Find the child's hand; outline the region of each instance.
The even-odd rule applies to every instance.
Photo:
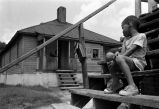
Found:
[[[108,63],[107,61],[108,69],[111,69],[112,65],[113,67],[114,62],[113,61],[109,61]]]
[[[117,56],[121,53],[117,52],[116,51],[115,56]]]

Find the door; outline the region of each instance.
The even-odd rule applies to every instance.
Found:
[[[69,69],[69,51],[68,46],[69,48],[69,42],[64,40],[59,40],[58,45],[58,68],[61,69],[66,69],[64,70]]]

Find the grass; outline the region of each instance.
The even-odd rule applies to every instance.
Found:
[[[0,85],[0,105],[1,109],[30,109],[41,106],[47,105],[53,103],[59,103],[63,101],[55,94],[49,94],[54,90],[50,90],[39,86],[33,87],[28,87],[16,86],[12,86]]]

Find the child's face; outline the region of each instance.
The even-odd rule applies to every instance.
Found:
[[[131,35],[130,29],[130,25],[126,24],[124,24],[122,25],[123,35],[126,37],[130,37]]]

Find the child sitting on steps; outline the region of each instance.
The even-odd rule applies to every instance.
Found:
[[[122,87],[122,84],[120,80],[119,82],[119,79],[116,74],[118,72],[123,72],[125,76],[128,83],[128,87],[127,85],[123,90],[119,91],[119,94],[124,96],[129,95],[134,95],[138,94],[139,91],[136,85],[135,84],[131,74],[132,71],[134,71],[138,70],[143,71],[146,65],[147,65],[146,62],[145,58],[147,47],[147,42],[146,35],[143,33],[139,33],[139,28],[140,22],[138,18],[134,16],[127,16],[123,21],[121,26],[122,26],[124,38],[124,41],[123,41],[121,53],[118,52],[114,53],[109,52],[106,54],[106,58],[108,62],[108,66],[113,80],[111,86],[106,88],[104,91],[105,94],[115,93],[118,89]]]

